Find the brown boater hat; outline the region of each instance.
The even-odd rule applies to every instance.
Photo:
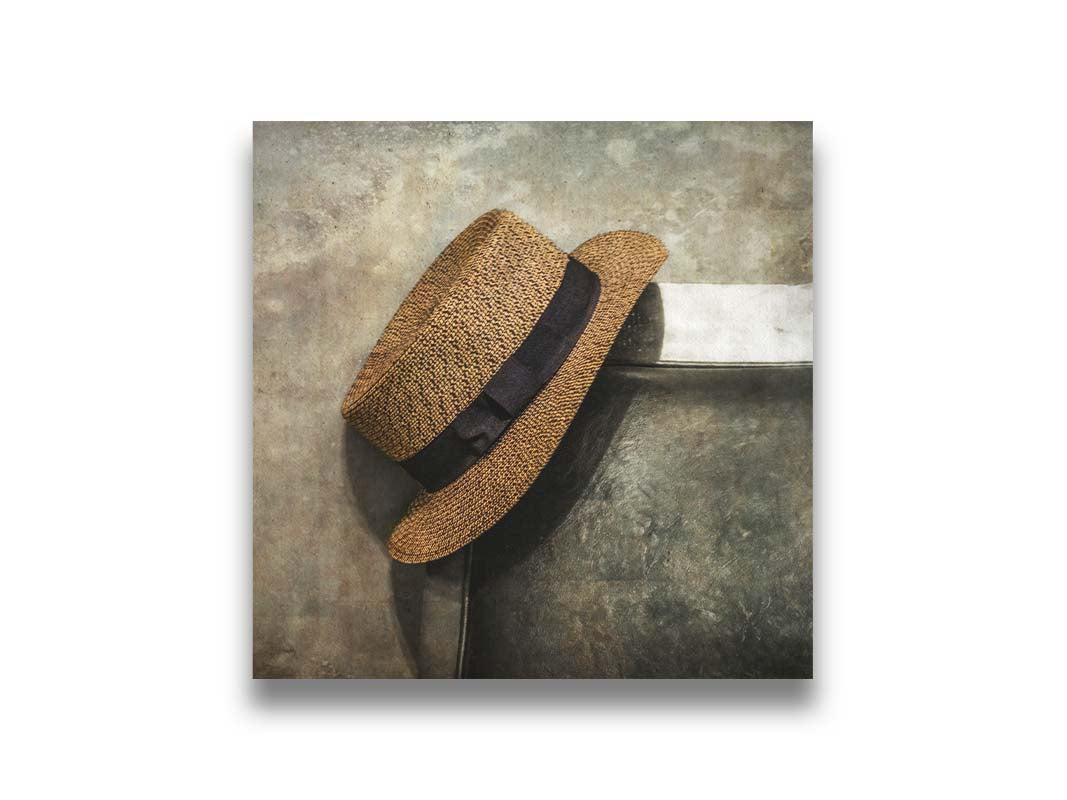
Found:
[[[394,559],[410,563],[426,562],[453,553],[485,532],[516,504],[544,468],[570,424],[631,308],[668,255],[665,246],[655,237],[634,231],[614,231],[593,237],[569,255],[510,211],[497,210],[485,213],[458,235],[432,263],[393,316],[344,399],[341,414],[369,441],[413,475],[424,486],[391,534],[387,548]]]

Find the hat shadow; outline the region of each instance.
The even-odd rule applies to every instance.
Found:
[[[392,529],[420,490],[419,484],[396,462],[390,459],[367,441],[351,426],[344,424],[344,446],[346,470],[353,497],[369,532],[384,553]],[[419,676],[427,674],[430,668],[429,655],[423,645],[424,600],[429,584],[437,580],[447,581],[452,577],[458,588],[462,579],[462,564],[464,556],[462,552],[425,564],[405,564],[389,558],[389,578],[393,609],[405,659],[412,674]]]
[[[586,491],[641,385],[640,372],[613,370],[612,366],[656,363],[661,352],[664,332],[664,316],[660,291],[656,284],[649,284],[628,317],[565,435],[548,463],[523,497],[499,522],[468,547],[472,549],[468,596],[490,590],[494,582],[505,578],[508,572],[534,555],[552,535]],[[461,653],[461,675],[466,673],[466,659],[469,653]],[[467,624],[474,627],[479,621],[472,618]]]
[[[654,283],[648,285],[623,325],[601,369],[555,453],[521,500],[495,525],[473,543],[451,555],[422,565],[390,561],[390,579],[395,614],[408,664],[416,676],[426,674],[428,659],[421,644],[423,633],[423,599],[430,581],[461,575],[464,560],[469,554],[470,590],[496,575],[501,575],[533,555],[570,512],[592,478],[637,392],[639,377],[609,368],[614,365],[656,362],[662,349],[664,319],[660,288]],[[384,550],[391,531],[421,487],[401,466],[376,449],[350,426],[344,425],[346,471],[354,498],[368,529]]]

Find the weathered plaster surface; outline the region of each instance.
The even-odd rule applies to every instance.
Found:
[[[710,369],[608,367],[601,372],[550,464],[509,516],[474,543],[469,640],[465,676],[476,677],[798,678],[812,675],[811,369],[803,368]]]

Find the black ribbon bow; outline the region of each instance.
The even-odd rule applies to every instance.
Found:
[[[586,327],[599,300],[600,284],[597,275],[575,259],[570,258],[558,289],[526,339],[491,378],[479,396],[465,409],[434,439],[419,452],[400,464],[431,493],[452,483],[488,452],[508,427],[523,411],[561,367]]]

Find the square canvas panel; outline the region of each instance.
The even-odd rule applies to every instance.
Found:
[[[254,127],[254,583],[253,672],[261,678],[383,677],[478,678],[807,678],[812,676],[812,134],[811,123],[339,123],[256,123]],[[602,231],[646,231],[664,242],[670,255],[636,304],[558,448],[524,497],[486,533],[452,555],[422,564],[399,563],[386,551],[389,534],[420,489],[413,478],[343,421],[340,410],[347,389],[397,308],[432,261],[473,219],[494,207],[512,210],[568,252]]]

